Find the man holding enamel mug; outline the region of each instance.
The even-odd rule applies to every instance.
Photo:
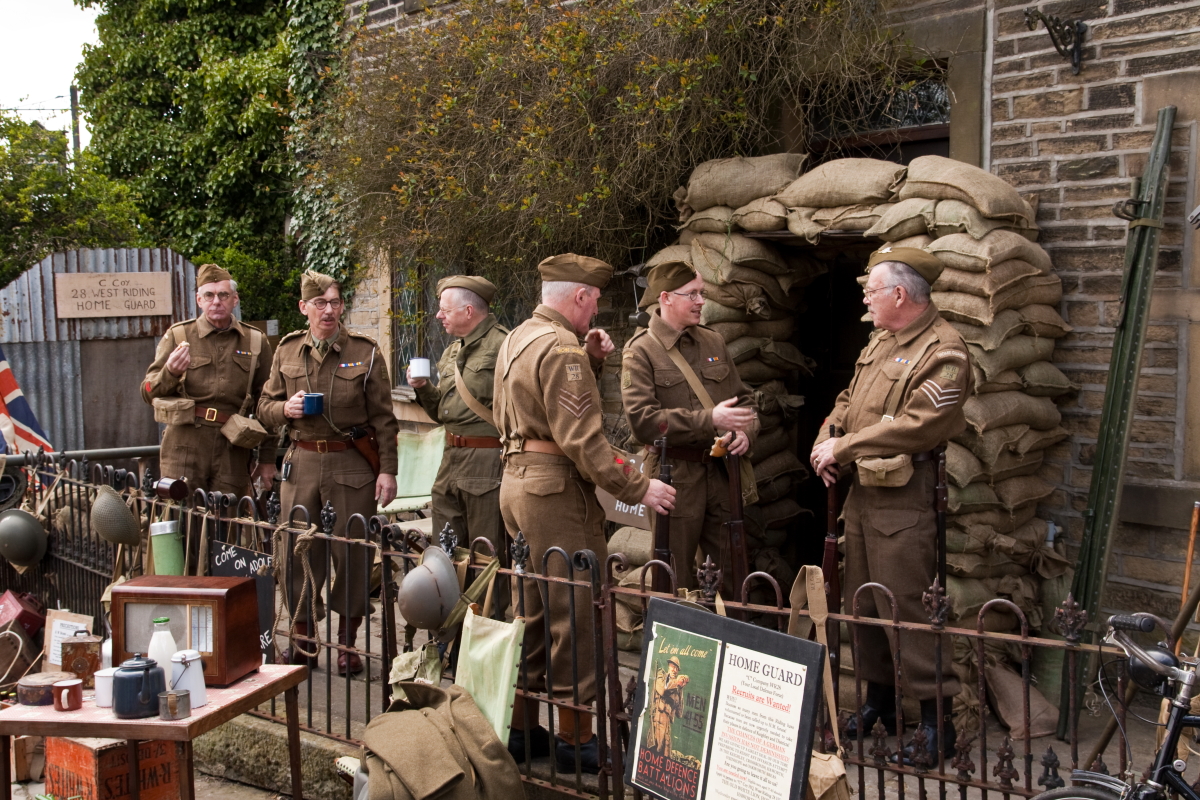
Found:
[[[461,546],[468,549],[473,540],[482,536],[490,541],[502,563],[508,563],[499,499],[502,472],[501,445],[492,410],[497,352],[509,332],[488,309],[498,290],[495,285],[480,276],[454,275],[437,282],[439,309],[436,316],[448,334],[456,338],[443,353],[438,365],[439,384],[430,383],[427,360],[424,364],[411,363],[406,378],[427,414],[446,429],[446,444],[438,474],[432,488],[433,533],[440,533],[448,523]],[[508,608],[508,584],[499,580],[494,595],[499,612]]]
[[[369,337],[348,331],[339,321],[344,307],[339,286],[332,277],[309,270],[302,276],[300,310],[309,321],[308,331],[293,332],[281,339],[258,409],[259,418],[270,427],[287,425],[291,442],[281,470],[281,506],[286,515],[296,504],[307,508],[310,520],[319,525],[320,511],[329,502],[338,516],[333,535],[361,538],[366,531],[359,524],[347,530],[348,518],[357,513],[369,520],[378,506],[390,503],[396,492],[398,424],[391,409],[391,387],[383,354]],[[335,546],[332,553],[335,575],[329,595],[329,608],[339,614],[338,643],[352,647],[368,602],[368,554],[364,549]],[[307,555],[318,600],[326,579],[326,542],[314,539]],[[299,632],[312,636],[315,621],[306,604],[293,611]],[[361,672],[361,659],[350,652],[338,656],[338,674]],[[305,568],[297,559],[293,566],[292,599],[299,599]],[[293,663],[316,666],[316,662],[293,650],[285,657]],[[324,611],[318,604],[315,616],[319,619]]]

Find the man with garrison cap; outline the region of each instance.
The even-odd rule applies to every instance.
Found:
[[[584,548],[605,553],[604,514],[594,494],[597,485],[627,504],[643,503],[662,514],[674,508],[674,489],[631,468],[624,453],[609,445],[602,428],[601,398],[597,382],[604,358],[616,349],[606,332],[591,327],[601,290],[612,276],[612,267],[599,259],[565,253],[545,260],[537,266],[542,282],[542,301],[530,318],[515,329],[503,342],[496,363],[494,412],[506,462],[499,501],[508,535],[515,540],[521,533],[529,548],[526,570],[541,571],[543,553],[556,546],[571,555]],[[513,586],[513,607],[526,616],[524,655],[530,690],[545,690],[548,672],[555,699],[587,707],[596,697],[591,597],[585,589],[574,593],[574,634],[571,629],[570,589],[549,583],[549,605],[544,608],[537,583],[526,580]],[[574,771],[578,749],[580,769],[593,773],[599,771],[598,742],[591,717],[559,706],[555,754],[561,769]],[[538,710],[517,697],[508,749],[518,761],[549,754],[549,733],[537,724]],[[557,555],[549,559],[549,574],[565,578],[568,565]],[[550,641],[545,641],[545,613],[550,616]],[[572,677],[573,644],[579,681]]]
[[[879,582],[893,591],[901,621],[928,622],[921,598],[937,575],[935,491],[937,450],[966,428],[963,406],[974,385],[967,349],[959,333],[939,315],[930,298],[931,286],[944,268],[939,259],[923,250],[885,246],[871,256],[864,300],[877,331],[859,357],[850,386],[840,394],[812,449],[811,464],[828,486],[837,481],[841,469],[855,471],[845,506],[845,605],[849,609],[856,591],[867,582]],[[947,758],[954,756],[955,732],[950,717],[953,697],[961,689],[951,665],[950,637],[942,637],[943,718],[939,726],[934,656],[936,644],[931,634],[905,634],[900,648],[901,672],[907,695],[920,701],[922,726],[935,761],[940,748]],[[862,628],[856,669],[868,680],[867,699],[861,710],[864,739],[878,720],[895,733],[896,715],[891,641],[881,628]],[[862,616],[889,618],[890,606],[881,590],[861,594],[858,611]],[[858,736],[858,717],[851,718],[850,737]],[[912,764],[911,745],[902,753],[905,764]]]
[[[271,368],[272,348],[263,333],[232,318],[239,301],[236,285],[227,271],[215,264],[202,265],[198,271],[196,301],[202,313],[198,318],[173,325],[160,341],[141,388],[143,400],[154,406],[156,419],[164,420],[173,415],[166,413],[172,399],[191,399],[195,408],[175,412],[174,418],[187,417],[188,421],[167,424],[163,432],[160,459],[161,476],[187,480],[189,487],[246,496],[257,479],[269,486],[275,474],[276,439],[270,435],[257,447],[257,467],[253,449],[234,445],[221,431],[231,415],[253,413]]]
[[[351,516],[359,513],[368,521],[379,505],[391,503],[396,491],[398,425],[392,410],[391,387],[384,356],[370,337],[349,331],[339,322],[345,304],[334,278],[309,270],[302,275],[300,310],[308,319],[308,331],[295,331],[281,339],[259,406],[259,417],[268,427],[288,426],[291,445],[284,458],[280,504],[286,516],[294,506],[306,507],[311,521],[319,526],[321,509],[330,502],[337,516],[333,535],[362,539],[366,531],[362,524],[346,527]],[[335,573],[328,604],[339,616],[338,643],[352,648],[368,602],[368,554],[363,548],[335,546],[332,555]],[[326,578],[326,542],[316,539],[307,552],[314,585],[313,594],[319,601]],[[301,634],[311,637],[323,610],[318,603],[315,620],[307,602],[294,608],[294,619]],[[340,652],[337,659],[338,674],[361,672],[363,666],[357,654]],[[295,557],[290,602],[298,602],[306,570],[300,557]],[[305,415],[305,393],[323,393],[323,411]],[[293,663],[317,667],[316,658],[308,659],[295,644],[285,658]],[[315,645],[305,643],[302,647],[310,652]]]
[[[499,501],[502,470],[501,445],[492,410],[497,350],[509,332],[488,309],[498,289],[488,280],[475,276],[456,275],[444,278],[437,283],[439,310],[437,316],[447,333],[455,337],[438,362],[439,385],[435,386],[427,379],[406,377],[427,414],[446,429],[446,444],[438,474],[432,488],[433,529],[436,534],[448,524],[455,533],[461,546],[469,548],[472,541],[480,536],[489,540],[504,564],[508,559]],[[508,608],[508,582],[496,586],[496,606],[500,612]]]
[[[732,435],[729,452],[743,456],[752,444],[759,428],[751,391],[741,381],[721,335],[700,324],[704,300],[704,280],[685,262],[667,262],[651,268],[641,306],[660,305],[650,316],[648,328],[639,329],[624,346],[621,379],[623,403],[633,436],[645,447],[644,472],[656,476],[662,455],[656,441],[665,436],[677,497],[669,528],[679,585],[694,589],[697,583],[693,561],[698,547],[731,577],[725,523],[730,519],[729,482],[722,461],[709,455],[715,437]],[[694,374],[685,375],[672,359],[670,351],[676,350]],[[697,379],[707,397],[699,397],[690,382]]]

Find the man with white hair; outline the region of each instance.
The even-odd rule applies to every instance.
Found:
[[[597,484],[625,504],[644,504],[662,514],[674,508],[675,489],[630,467],[625,453],[612,447],[604,435],[598,378],[604,359],[616,349],[606,331],[591,327],[602,289],[612,276],[613,267],[597,259],[568,253],[547,258],[537,266],[542,283],[542,304],[505,339],[498,354],[495,379],[495,415],[506,462],[499,500],[507,532],[515,541],[521,533],[528,545],[527,572],[541,572],[544,553],[558,546],[571,557],[579,550],[605,553],[604,513],[594,493]],[[545,691],[551,685],[554,699],[573,706],[591,706],[597,694],[591,596],[585,589],[572,590],[554,582],[540,587],[532,579],[514,582],[514,608],[526,616],[522,689]],[[563,771],[597,772],[601,763],[591,715],[563,705],[557,706],[556,760]],[[538,712],[519,695],[514,707],[509,749],[518,761],[549,754],[549,732],[537,724]],[[567,578],[567,562],[552,553],[546,570],[552,577]],[[524,608],[520,609],[518,591],[523,588]],[[545,615],[549,616],[550,637],[546,637]],[[541,590],[548,592],[548,602],[543,606]]]
[[[507,550],[500,512],[499,493],[502,471],[501,446],[492,411],[493,384],[497,352],[508,332],[488,309],[497,292],[496,286],[482,277],[457,275],[444,278],[437,285],[439,308],[437,315],[447,333],[456,338],[444,351],[438,365],[439,384],[407,375],[407,383],[413,388],[422,407],[432,419],[445,427],[446,443],[440,468],[432,489],[433,529],[438,535],[447,523],[457,536],[458,545],[469,548],[472,541],[482,536],[491,542],[503,563],[507,563]],[[499,612],[508,608],[508,583],[499,581],[494,595]]]
[[[275,473],[276,436],[267,436],[257,447],[257,465],[251,470],[255,450],[233,444],[222,432],[231,415],[253,413],[270,372],[274,352],[263,333],[234,319],[233,312],[240,299],[230,273],[215,264],[205,264],[198,269],[196,300],[202,313],[198,318],[173,325],[159,342],[155,356],[140,387],[144,401],[154,406],[156,420],[166,423],[160,454],[161,476],[186,480],[190,488],[249,495],[253,479],[270,486]]]
[[[814,445],[810,462],[828,487],[838,480],[841,468],[857,470],[845,503],[845,566],[844,597],[848,613],[858,588],[871,581],[891,589],[901,621],[927,623],[922,597],[937,575],[935,491],[937,450],[966,428],[963,404],[974,388],[970,360],[961,335],[939,315],[930,298],[931,287],[944,267],[938,258],[920,249],[886,246],[872,256],[863,298],[877,331],[859,357],[850,386],[840,394]],[[901,673],[908,695],[920,701],[922,726],[935,766],[939,750],[949,758],[954,756],[955,730],[949,718],[960,684],[953,670],[949,637],[942,637],[942,720],[939,726],[934,637],[928,634],[904,634],[900,649]],[[892,649],[898,644],[880,628],[863,626],[858,630],[857,673],[868,681],[867,701],[850,723],[848,735],[868,737],[877,721],[895,733],[896,713]],[[861,616],[890,618],[890,606],[884,591],[872,590],[861,594],[857,611]],[[906,764],[914,763],[911,744],[901,754]]]

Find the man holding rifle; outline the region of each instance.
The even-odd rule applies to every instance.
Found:
[[[670,517],[670,544],[680,585],[694,589],[697,583],[693,561],[697,547],[725,572],[727,586],[732,586],[731,555],[726,525],[731,516],[729,481],[722,460],[709,455],[715,436],[726,435],[729,454],[746,455],[760,429],[751,391],[741,381],[721,335],[700,324],[705,297],[703,279],[685,262],[665,262],[649,270],[642,307],[658,302],[660,308],[650,316],[649,326],[636,332],[624,347],[621,379],[623,403],[634,438],[645,445],[644,474],[655,475],[663,455],[657,441],[665,437],[677,499]],[[744,497],[753,485],[742,487]]]
[[[921,598],[935,578],[938,564],[935,503],[937,451],[966,427],[962,406],[974,387],[967,349],[959,333],[940,317],[930,298],[931,287],[944,267],[938,259],[924,250],[886,246],[871,256],[864,300],[877,331],[858,359],[852,382],[839,396],[812,450],[811,463],[828,487],[837,481],[842,468],[856,471],[845,505],[845,601],[848,614],[856,591],[865,583],[878,581],[893,592],[901,621],[928,622]],[[918,699],[930,753],[954,756],[955,731],[949,719],[952,698],[961,689],[952,667],[949,637],[942,637],[943,721],[938,725],[934,640],[930,634],[905,634],[901,652],[901,672],[908,694]],[[857,673],[868,681],[867,699],[861,710],[864,739],[880,719],[891,734],[897,725],[891,639],[880,627],[862,626],[859,633],[860,649],[856,654]],[[865,617],[891,617],[885,594],[875,589],[860,596],[858,613]],[[849,736],[858,737],[857,717],[851,719]],[[906,763],[912,763],[911,744],[902,755]]]

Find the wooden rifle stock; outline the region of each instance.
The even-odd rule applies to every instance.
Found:
[[[654,535],[654,558],[668,565],[672,565],[670,541],[670,514],[655,514]],[[656,442],[659,451],[660,463],[658,479],[668,485],[672,485],[671,468],[667,460],[667,440],[665,436]],[[664,569],[656,568],[653,570],[651,587],[653,591],[667,594],[671,592],[670,578]]]
[[[827,531],[825,539],[822,566],[825,583],[827,606],[830,612],[837,613],[841,610],[841,594],[838,543],[838,519],[840,515],[838,486],[836,480],[827,489]],[[828,627],[829,659],[836,693],[839,680],[840,652],[840,623],[832,621],[827,623]],[[830,438],[836,438],[836,427],[831,424],[829,428]]]
[[[744,509],[741,479],[740,460],[741,456],[730,453],[725,455],[728,477],[731,515],[728,524],[730,553],[732,564],[732,587],[734,594],[733,600],[740,602],[742,586],[749,573],[748,556],[745,537],[744,522]]]
[[[941,588],[946,592],[947,570],[947,521],[948,493],[946,459],[946,448],[940,447],[937,454],[937,477],[935,501],[937,541],[937,579]]]

